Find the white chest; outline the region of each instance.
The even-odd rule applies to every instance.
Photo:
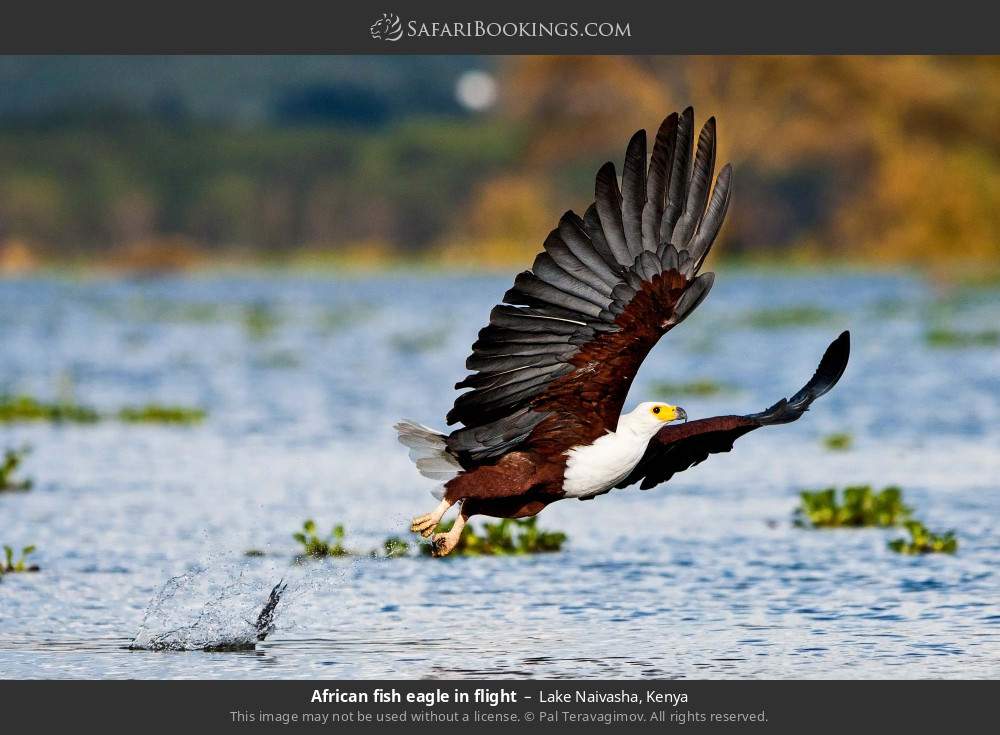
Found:
[[[563,489],[567,497],[584,498],[592,496],[610,488],[625,478],[636,466],[644,454],[648,440],[628,432],[605,434],[590,445],[575,447],[567,452],[567,462],[564,474]]]

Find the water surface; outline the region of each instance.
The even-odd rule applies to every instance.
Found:
[[[310,516],[324,529],[344,522],[349,546],[367,552],[435,503],[390,428],[403,415],[440,428],[470,345],[508,278],[427,276],[344,279],[258,277],[169,279],[147,282],[0,281],[0,390],[52,398],[71,391],[76,399],[107,412],[152,400],[205,407],[208,420],[194,427],[98,425],[0,425],[0,446],[33,445],[25,470],[37,483],[30,493],[0,496],[0,543],[38,545],[39,574],[6,576],[0,583],[0,677],[327,677],[995,677],[1000,675],[1000,541],[996,529],[1000,506],[1000,348],[932,349],[923,338],[928,325],[942,322],[968,329],[994,327],[1000,314],[997,291],[944,297],[913,278],[858,274],[777,276],[724,272],[700,311],[658,345],[643,367],[628,404],[659,397],[684,406],[691,417],[760,410],[806,382],[828,342],[846,327],[854,334],[853,360],[841,384],[796,424],[755,432],[723,454],[651,491],[616,491],[591,502],[565,501],[545,509],[542,526],[567,531],[571,542],[558,554],[516,558],[338,559],[294,567],[292,533]],[[899,484],[928,527],[960,532],[957,556],[903,557],[885,549],[893,530],[807,531],[790,524],[798,490],[851,483]],[[183,574],[178,599],[155,625],[199,626],[207,636],[244,628],[278,578],[290,581],[274,634],[250,653],[128,651],[147,607],[169,579]],[[768,330],[747,316],[758,308],[817,306],[827,316],[812,324]],[[653,394],[653,384],[709,378],[734,388],[714,396],[680,397]],[[851,431],[855,449],[832,453],[820,443],[824,434]],[[266,551],[262,559],[242,556],[249,547]]]

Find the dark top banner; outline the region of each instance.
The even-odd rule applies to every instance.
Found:
[[[204,3],[194,8],[172,3],[134,3],[115,8],[76,3],[48,9],[44,3],[19,6],[16,18],[9,12],[0,26],[0,49],[5,53],[286,53],[402,54],[560,54],[641,53],[646,54],[972,53],[994,53],[999,49],[995,3],[911,3],[841,2],[652,2],[531,2],[515,0],[494,3],[441,0],[414,2],[380,0],[374,3],[329,2],[264,4]]]

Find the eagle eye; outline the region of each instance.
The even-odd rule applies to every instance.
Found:
[[[659,406],[655,407],[652,410],[654,414],[659,414],[661,410]]]

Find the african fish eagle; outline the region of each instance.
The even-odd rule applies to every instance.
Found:
[[[849,358],[849,333],[845,331],[829,346],[812,378],[799,392],[759,413],[688,420],[682,407],[646,401],[623,415],[624,400],[643,360],[662,335],[687,318],[709,293],[715,274],[698,273],[722,225],[730,199],[732,168],[724,165],[713,186],[717,127],[713,117],[706,122],[694,147],[692,108],[666,118],[658,129],[648,167],[646,132],[640,129],[628,143],[620,187],[614,164],[608,161],[597,173],[595,201],[581,218],[571,211],[563,215],[529,270],[519,274],[479,335],[465,366],[473,372],[455,387],[472,389],[459,395],[447,417],[447,425],[463,424],[447,435],[407,420],[395,426],[421,474],[443,482],[440,504],[431,513],[414,518],[410,529],[432,539],[435,556],[447,555],[455,546],[469,517],[478,514],[506,518],[532,517],[550,503],[565,498],[587,499],[637,483],[648,489],[705,460],[710,454],[731,451],[735,439],[759,427],[793,422],[840,380]],[[433,533],[444,515],[456,503],[460,513],[448,533]]]

